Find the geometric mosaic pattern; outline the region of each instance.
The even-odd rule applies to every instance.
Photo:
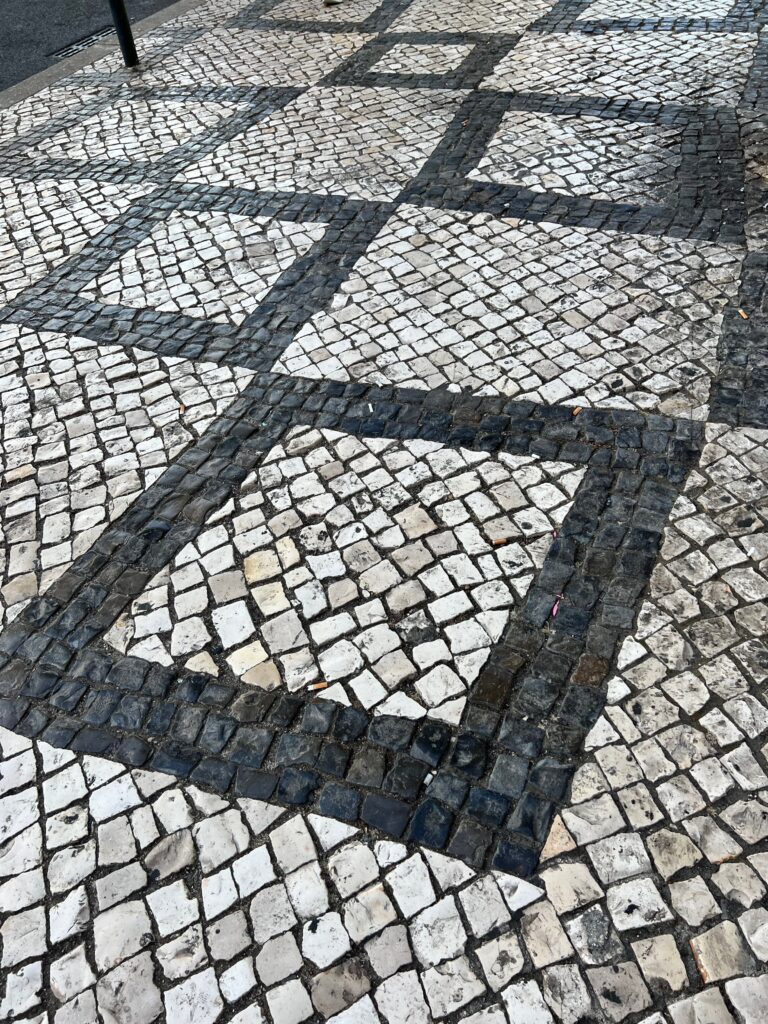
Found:
[[[141,350],[97,345],[84,338],[33,332],[7,324],[0,328],[0,355],[4,367],[0,448],[3,475],[0,502],[0,527],[2,531],[0,607],[5,622],[17,616],[33,596],[46,591],[77,557],[86,552],[110,522],[116,520],[185,448],[235,399],[252,377],[250,373],[182,360],[163,360]]]
[[[439,9],[427,0],[415,0],[395,21],[392,27],[392,32],[423,32],[512,33],[519,32],[551,9],[553,0],[501,0],[497,3],[481,0],[469,7],[458,0],[447,0]]]
[[[710,35],[693,31],[683,33],[595,34],[554,34],[548,37],[529,33],[496,67],[482,85],[487,89],[517,89],[575,95],[686,103],[736,104],[743,88],[755,44],[755,36],[747,33]]]
[[[169,55],[148,72],[148,81],[160,84],[172,80],[178,85],[196,86],[203,79],[209,86],[303,86],[317,82],[364,44],[370,36],[343,32],[336,34],[264,31],[218,28],[207,34],[205,50],[201,53],[199,44],[194,43]],[[326,10],[318,7],[314,14],[322,14]]]
[[[362,90],[345,87],[317,88],[306,92],[242,136],[237,137],[183,173],[183,181],[279,191],[300,191],[373,199],[394,198],[423,165],[447,127],[459,103],[460,94],[452,92],[398,90],[383,88]],[[398,109],[408,110],[408,118],[393,128],[392,120]],[[356,138],[356,144],[350,147],[349,138]]]
[[[618,0],[594,0],[577,16],[577,21],[605,19],[639,18],[654,19],[668,18],[673,19],[683,15],[690,18],[711,19],[724,18],[734,6],[732,0],[690,0],[683,9],[667,0],[634,0],[628,5],[619,3]]]
[[[372,72],[395,74],[399,73],[418,74],[439,74],[456,70],[472,51],[471,45],[440,45],[397,43],[378,61],[371,68]]]
[[[680,159],[678,154],[682,130],[635,123],[620,124],[593,117],[555,117],[528,111],[509,111],[505,115],[482,160],[470,178],[503,184],[520,185],[537,192],[553,192],[615,201],[657,203],[666,201],[675,187],[675,171]]]
[[[147,190],[141,185],[116,186],[92,181],[75,180],[63,181],[48,180],[26,181],[3,177],[0,182],[0,301],[7,302],[54,267],[83,248],[89,238],[95,235]]]
[[[310,697],[320,686],[323,697],[412,718],[432,717],[457,723],[466,705],[466,693],[505,628],[512,606],[523,598],[565,516],[585,470],[525,457],[501,455],[497,458],[433,443],[360,440],[348,435],[299,429],[265,458],[263,468],[246,480],[236,502],[215,513],[199,536],[148,587],[106,638],[122,652],[164,664],[186,663],[189,668],[268,690],[281,686]]]
[[[101,159],[137,162],[150,161],[219,125],[222,120],[233,115],[239,109],[234,104],[196,103],[147,99],[143,101],[121,105],[118,109],[107,109],[77,125],[46,139],[34,148],[33,156],[86,162]]]
[[[713,369],[720,312],[736,288],[742,251],[705,243],[617,235],[555,225],[493,220],[486,215],[428,211],[402,206],[357,265],[330,312],[319,313],[298,334],[274,369],[287,373],[430,389],[445,386],[548,402],[697,411],[704,405]],[[473,271],[466,257],[483,260],[482,272]],[[667,394],[674,394],[673,405],[661,404]],[[538,297],[530,298],[532,286],[541,288]]]
[[[323,236],[325,225],[287,222],[225,214],[182,210],[171,213],[167,220],[156,225],[146,239],[123,256],[95,280],[86,284],[82,294],[88,298],[138,308],[153,308],[217,322],[240,324],[268,293],[283,272]]]
[[[115,52],[0,114],[0,1019],[41,1024],[764,1024],[768,985],[768,434],[766,76],[765,4],[591,0],[445,0],[204,0],[138,41],[142,66],[128,73]]]
[[[437,1019],[471,996],[496,993],[502,981],[524,972],[524,953],[511,918],[543,897],[542,889],[503,873],[482,878],[461,862],[432,851],[411,853],[403,843],[370,840],[363,832],[323,816],[288,813],[257,800],[241,799],[233,804],[156,772],[130,771],[95,756],[80,765],[73,755],[4,731],[0,730],[3,812],[16,812],[0,829],[0,905],[2,909],[3,968],[7,987],[0,1008],[3,1017],[38,1011],[44,1002],[61,1022],[108,1020],[258,1024],[267,1012],[280,1024],[327,1018],[351,1007],[358,1020],[400,1020],[403,1004],[426,1020],[432,1011]],[[446,973],[458,966],[465,994],[446,986]],[[536,922],[529,910],[525,926],[529,934]],[[484,967],[470,966],[470,949]]]

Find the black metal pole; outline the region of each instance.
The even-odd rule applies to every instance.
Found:
[[[123,0],[109,0],[113,20],[124,62],[126,67],[133,67],[138,65],[139,61],[130,24]]]

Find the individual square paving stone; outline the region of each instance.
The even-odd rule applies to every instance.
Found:
[[[472,32],[492,34],[497,32],[510,33],[518,32],[550,10],[553,5],[549,0],[523,0],[519,4],[510,0],[502,0],[495,4],[487,0],[483,0],[468,7],[459,0],[446,0],[438,10],[427,0],[415,0],[392,25],[391,32]]]
[[[167,991],[164,995],[167,1016],[181,1024],[212,1024],[219,1016],[224,1007],[214,971],[210,968],[193,976]]]
[[[178,85],[200,86],[304,86],[317,82],[354,53],[370,36],[347,32],[334,33],[264,30],[238,28],[218,27],[186,46],[181,47],[160,61],[145,69],[144,81],[150,84],[173,82]]]
[[[190,898],[185,883],[180,880],[155,891],[147,896],[147,902],[161,935],[169,935],[181,929],[197,919],[199,915],[199,909],[196,901]]]
[[[485,986],[476,975],[468,958],[465,956],[429,969],[423,976],[423,984],[434,1019],[441,1019],[485,992]]]
[[[343,1011],[362,997],[370,990],[370,982],[359,961],[351,958],[326,971],[314,976],[310,983],[310,994],[316,1010],[325,1018]]]
[[[38,961],[24,966],[15,971],[8,973],[5,997],[0,1002],[0,1010],[6,1018],[13,1012],[17,1014],[29,1010],[40,1003],[40,993],[43,982],[42,975],[42,963]]]
[[[742,800],[731,805],[722,812],[720,816],[724,823],[736,833],[742,841],[748,844],[754,844],[763,841],[768,835],[768,804],[755,800]]]
[[[673,919],[673,915],[669,911],[656,887],[650,879],[634,879],[609,888],[607,895],[607,908],[618,931],[642,928]]]
[[[409,918],[435,901],[435,895],[425,863],[421,857],[417,854],[402,862],[390,871],[386,877],[387,883],[402,914]]]
[[[353,842],[339,849],[329,860],[329,870],[339,894],[343,898],[352,894],[379,877],[379,868],[376,860],[370,848],[359,842]]]
[[[600,404],[677,412],[702,406],[706,402],[724,303],[734,294],[742,252],[736,247],[635,235],[624,235],[459,212],[420,209],[404,205],[394,213],[339,290],[330,310],[318,313],[300,330],[273,369],[287,374],[423,388],[460,387],[481,394],[502,394],[549,403]],[[467,274],[465,265],[471,251],[474,273]]]
[[[635,963],[623,963],[609,967],[588,969],[586,973],[604,1013],[610,1020],[620,1021],[631,1014],[639,1012],[651,1004],[651,997]]]
[[[291,975],[298,972],[302,965],[302,958],[293,935],[289,932],[266,943],[257,954],[255,958],[255,966],[257,974],[264,985],[269,987]]]
[[[2,968],[8,968],[32,957],[41,955],[45,952],[46,930],[45,909],[40,906],[6,917],[0,929],[2,940]]]
[[[97,999],[100,1012],[107,1020],[111,1014],[113,1019],[125,1024],[149,1024],[164,1011],[160,992],[153,981],[153,963],[149,953],[145,952],[123,963],[101,978],[97,985]]]
[[[663,991],[667,991],[666,985],[673,993],[688,985],[688,976],[673,935],[667,934],[652,938],[640,940],[631,945],[645,979],[652,988],[661,986]]]
[[[339,914],[335,912],[330,912],[317,919],[312,920],[304,925],[301,944],[303,956],[321,968],[325,968],[329,966],[350,950],[350,941]]]
[[[488,456],[431,442],[358,439],[346,434],[297,428],[267,455],[260,469],[250,475],[225,513],[214,512],[198,537],[155,577],[105,637],[118,650],[170,665],[175,659],[189,667],[269,690],[282,685],[296,692],[323,680],[325,701],[357,702],[380,713],[416,718],[428,715],[455,723],[461,718],[468,690],[508,622],[512,608],[523,598],[570,506],[584,469],[525,456]],[[495,780],[519,793],[525,769],[523,760],[504,754],[494,770]],[[259,605],[265,572],[276,577],[290,607]],[[276,754],[282,760],[316,757],[311,746],[285,735]],[[400,759],[389,780],[420,786],[426,769]],[[197,612],[191,613],[184,600],[191,587],[201,591],[214,629],[208,630]],[[392,599],[407,577],[420,588],[417,601],[401,609]],[[431,643],[444,661],[419,676],[415,666]],[[242,584],[235,601],[218,584],[235,573]],[[340,582],[350,591],[342,612],[333,605]],[[350,781],[364,781],[364,764],[353,758]],[[179,634],[190,639],[179,649]],[[206,666],[193,660],[207,654]],[[315,850],[309,838],[307,860]]]
[[[569,808],[563,812],[563,819],[569,830],[580,844],[592,843],[616,832],[624,827],[624,822],[613,799],[608,794],[595,799],[581,803]]]
[[[561,915],[577,909],[602,897],[603,891],[597,883],[586,865],[575,863],[564,863],[541,872],[541,877],[546,889],[548,898],[555,908],[556,912]]]
[[[741,915],[738,920],[739,925],[753,953],[763,962],[768,962],[768,909],[761,907],[748,911]]]
[[[68,258],[81,251],[88,241],[124,212],[136,200],[149,190],[144,186],[105,184],[83,179],[58,181],[50,179],[23,182],[0,176],[0,301],[3,305]]]
[[[603,118],[584,116],[561,117],[533,111],[515,110],[505,113],[480,162],[467,176],[471,179],[524,187],[535,192],[555,192],[568,195],[623,202],[658,203],[671,202],[677,191],[675,179],[681,157],[674,150],[682,144],[682,129],[635,122],[609,121]]]
[[[672,821],[678,821],[703,810],[706,805],[703,797],[691,781],[686,776],[678,776],[673,779],[660,785],[657,790],[658,795]]]
[[[462,952],[467,941],[467,935],[460,916],[457,903],[453,896],[446,896],[421,912],[412,922],[410,928],[411,942],[417,958],[425,966],[431,966],[448,959],[454,958]]]
[[[528,1024],[554,1024],[554,1019],[545,1002],[538,984],[534,979],[510,984],[502,993],[503,998],[509,1020],[514,1021],[524,1021]]]
[[[481,937],[506,924],[510,919],[508,909],[497,884],[490,875],[479,878],[464,888],[459,897],[472,932],[476,936]]]
[[[233,809],[211,817],[194,826],[192,832],[199,852],[200,862],[203,872],[210,872],[226,861],[245,851],[250,841],[250,835],[238,811]]]
[[[542,984],[544,998],[547,1004],[554,1012],[557,1019],[565,1024],[573,1024],[589,1018],[592,1012],[592,999],[578,967],[574,964],[562,964],[545,969],[542,973]]]
[[[726,991],[740,1018],[747,1024],[758,1024],[765,1015],[766,1000],[768,996],[768,976],[763,975],[760,977],[740,978],[726,983]]]
[[[408,933],[402,925],[392,925],[367,942],[365,946],[366,953],[373,969],[379,977],[383,979],[392,975],[401,967],[411,963],[412,959],[408,941]]]
[[[549,965],[572,955],[573,950],[554,909],[548,901],[542,900],[523,911],[521,919],[521,929],[525,946],[536,968]]]
[[[150,943],[152,936],[151,924],[143,902],[139,900],[127,901],[100,914],[94,919],[93,926],[96,964],[100,972],[105,972],[128,958]]]
[[[579,34],[526,35],[481,84],[485,88],[504,90],[525,90],[665,102],[714,102],[733,106],[739,101],[756,38],[750,34],[722,33],[715,37],[703,32],[675,33],[608,33],[591,36]]]
[[[297,922],[287,895],[285,887],[281,882],[263,889],[255,896],[250,905],[254,939],[258,943],[262,943],[291,929]]]
[[[723,980],[749,971],[752,963],[749,951],[736,925],[728,920],[698,935],[691,942],[691,946],[697,966],[705,983]]]
[[[300,980],[294,979],[281,986],[273,988],[268,992],[266,998],[272,1017],[276,1024],[298,1024],[312,1015],[313,1009],[309,996]]]
[[[90,116],[38,143],[30,150],[32,156],[86,162],[99,159],[125,161],[136,163],[152,162],[175,148],[202,134],[217,129],[223,120],[234,115],[239,109],[236,104],[148,98],[134,101],[125,99],[117,105]]]
[[[427,74],[437,75],[456,70],[474,49],[471,45],[451,44],[439,44],[395,43],[370,69],[371,73],[420,75]]]
[[[485,943],[476,950],[477,956],[482,966],[486,980],[494,992],[504,988],[510,980],[523,970],[525,962],[523,954],[516,936],[511,931]]]
[[[691,867],[701,860],[701,854],[696,846],[685,836],[667,829],[661,829],[647,839],[647,846],[657,870],[665,879],[669,879],[685,868]]]
[[[393,199],[414,176],[437,145],[455,113],[461,97],[459,92],[378,88],[363,89],[343,86],[312,88],[252,128],[223,145],[179,176],[180,180],[246,188],[342,195],[363,199]],[[408,114],[393,129],[393,116],[398,107]]]
[[[222,996],[229,1003],[234,1002],[246,993],[251,991],[257,983],[250,957],[245,957],[223,972],[219,978],[219,985]],[[251,1009],[257,1012],[260,1017],[260,1012],[257,1007],[252,1005]]]
[[[387,979],[378,986],[374,994],[376,1006],[388,1024],[429,1024],[431,1017],[417,973],[413,971],[404,971]]]
[[[723,864],[712,876],[712,881],[724,897],[746,908],[765,897],[766,889],[759,877],[748,864],[738,862]]]
[[[741,853],[742,849],[738,842],[721,828],[707,815],[702,815],[683,821],[683,826],[695,844],[713,864],[717,864],[733,859]]]
[[[619,882],[623,879],[628,879],[637,874],[642,874],[650,870],[650,861],[641,837],[628,833],[623,833],[619,836],[612,836],[586,847],[602,883]]]
[[[230,961],[240,953],[250,946],[251,942],[244,913],[237,910],[221,918],[205,929],[211,956],[216,960],[223,960]]]
[[[676,912],[690,925],[696,927],[705,921],[720,914],[720,909],[704,879],[695,876],[683,881],[670,883],[670,896],[672,905]]]
[[[269,292],[280,276],[324,234],[324,224],[281,221],[265,217],[250,217],[220,212],[175,210],[167,219],[156,224],[148,236],[82,289],[84,297],[104,303],[176,313],[221,323],[241,324]],[[174,254],[174,268],[166,270],[170,253]]]
[[[589,964],[602,964],[624,954],[624,947],[608,916],[601,905],[596,905],[575,916],[565,924],[568,935],[583,962]]]
[[[380,882],[359,893],[345,903],[343,918],[344,927],[353,941],[358,943],[377,933],[397,919],[397,913],[383,886]]]
[[[712,1024],[734,1024],[734,1019],[727,1007],[718,988],[709,988],[693,996],[670,1005],[668,1009],[674,1024],[697,1024],[704,1019]]]
[[[204,943],[202,927],[198,925],[193,925],[168,942],[157,948],[157,959],[166,978],[171,981],[185,977],[208,963],[208,956]]]

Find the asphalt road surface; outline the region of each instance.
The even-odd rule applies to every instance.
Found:
[[[112,23],[108,0],[0,0],[0,90],[7,88],[56,63],[61,57],[55,54],[100,30],[111,27]],[[137,21],[169,5],[174,0],[126,0],[126,5],[131,21]]]

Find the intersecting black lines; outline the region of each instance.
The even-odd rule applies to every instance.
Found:
[[[174,773],[222,790],[303,806],[448,850],[467,861],[530,875],[558,802],[563,800],[582,738],[603,708],[603,684],[617,646],[630,626],[653,564],[669,509],[698,453],[701,431],[693,424],[627,412],[573,411],[438,392],[428,393],[305,381],[261,374],[242,397],[40,598],[34,601],[2,636],[2,724],[52,743]],[[438,439],[449,446],[541,456],[588,467],[574,503],[533,587],[474,687],[461,725],[393,718],[284,693],[246,692],[206,677],[108,653],[99,639],[160,568],[168,563],[288,430],[299,423],[369,437]],[[434,775],[422,796],[421,783],[430,770]]]

